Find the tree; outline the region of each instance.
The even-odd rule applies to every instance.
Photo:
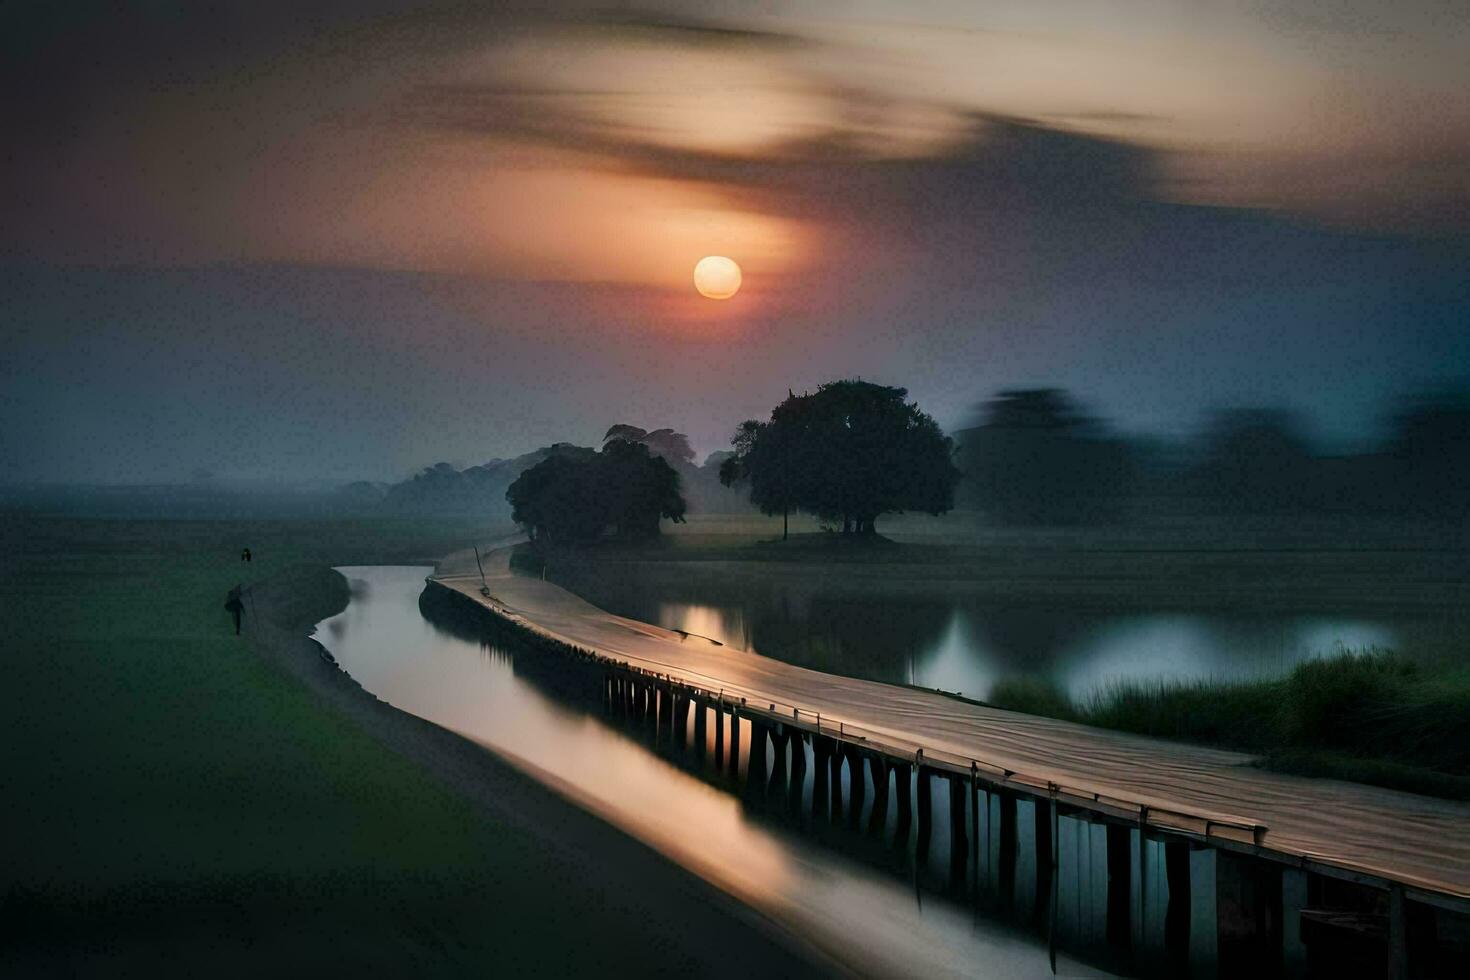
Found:
[[[999,521],[1011,523],[1072,523],[1101,519],[1117,509],[1132,481],[1136,455],[1125,441],[1109,434],[1103,423],[1084,412],[1068,393],[1057,388],[1007,389],[980,407],[980,424],[958,433],[960,464],[967,477],[966,494],[974,504]]]
[[[1275,408],[1249,408],[1217,412],[1204,436],[1203,459],[1198,471],[1207,493],[1217,498],[1225,509],[1238,512],[1261,513],[1291,512],[1309,508],[1318,494],[1319,468],[1298,419],[1287,410]]]
[[[695,454],[686,435],[667,428],[648,431],[636,426],[621,423],[610,426],[604,437],[604,446],[618,440],[645,445],[654,455],[662,457],[674,465],[692,464]]]
[[[960,474],[951,462],[952,444],[932,418],[905,401],[907,390],[855,380],[843,380],[822,385],[815,394],[790,395],[773,409],[769,422],[747,421],[740,425],[731,441],[736,454],[721,463],[721,479],[725,484],[748,483],[752,502],[768,515],[797,508],[842,525],[843,533],[872,534],[881,514],[915,510],[937,515],[952,508],[954,488]]]
[[[589,449],[549,457],[521,474],[504,494],[512,509],[512,519],[526,529],[532,540],[563,544],[594,542],[610,530],[620,538],[633,539],[657,536],[662,518],[682,522],[685,510],[677,473],[643,444],[615,438],[600,453]]]
[[[1409,402],[1394,418],[1394,433],[1390,448],[1401,507],[1411,512],[1442,516],[1464,516],[1470,513],[1470,390],[1451,390],[1443,392],[1421,395]]]

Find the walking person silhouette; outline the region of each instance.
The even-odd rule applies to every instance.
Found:
[[[235,628],[235,635],[241,635],[241,620],[244,607],[241,596],[241,586],[238,584],[229,591],[224,608],[232,614]]]

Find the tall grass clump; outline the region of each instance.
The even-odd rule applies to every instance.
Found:
[[[1078,720],[1078,712],[1067,694],[1049,679],[1023,676],[1001,679],[993,685],[987,702],[997,707],[1025,713],[1070,720]]]
[[[1254,749],[1262,732],[1276,727],[1281,684],[1277,682],[1254,683],[1203,680],[1182,682],[1116,682],[1093,694],[1081,709],[1082,718],[1087,724],[1148,735]]]
[[[989,699],[995,706],[1076,721],[1103,728],[1244,750],[1261,754],[1263,765],[1283,771],[1353,780],[1441,796],[1470,799],[1470,668],[1447,663],[1418,663],[1388,651],[1372,649],[1359,653],[1347,651],[1299,664],[1283,678],[1252,681],[1116,682],[1078,703],[1044,680],[1009,679],[996,684]]]

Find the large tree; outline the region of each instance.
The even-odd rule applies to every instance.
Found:
[[[1134,452],[1127,442],[1110,433],[1102,422],[1088,414],[1067,392],[1056,388],[1006,389],[981,406],[981,424],[956,433],[959,464],[967,476],[964,496],[998,522],[1020,524],[1051,524],[1097,521],[1113,516],[1129,489],[1134,473]]]
[[[589,543],[610,532],[619,537],[633,539],[657,536],[661,519],[683,522],[685,508],[678,475],[665,460],[650,453],[646,445],[614,438],[599,453],[591,450],[551,457],[522,473],[505,493],[515,521],[527,530],[532,540],[564,544]]]
[[[844,533],[872,534],[880,514],[914,510],[937,515],[952,508],[955,485],[960,475],[951,460],[952,444],[932,418],[906,400],[907,390],[855,380],[843,380],[822,385],[815,393],[790,396],[774,408],[769,421],[745,421],[731,440],[736,453],[721,464],[721,480],[727,484],[748,482],[751,500],[766,514],[786,513],[795,508],[841,525]]]

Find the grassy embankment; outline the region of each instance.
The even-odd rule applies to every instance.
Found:
[[[1385,650],[1347,653],[1298,665],[1285,678],[1242,682],[1203,681],[1171,684],[1117,684],[1079,704],[1043,680],[1014,678],[997,683],[988,701],[1000,707],[1139,734],[1229,747],[1259,753],[1264,767],[1283,772],[1356,781],[1455,799],[1470,799],[1470,666],[1420,665]]]
[[[484,536],[485,528],[415,521],[134,521],[41,519],[0,513],[0,611],[4,705],[0,745],[6,853],[0,884],[0,973],[187,975],[422,975],[602,971],[643,928],[625,914],[600,911],[615,899],[580,886],[575,871],[521,831],[494,825],[470,803],[334,710],[235,636],[222,602],[233,583],[294,575],[313,590],[312,608],[286,612],[309,623],[347,600],[324,564],[427,561]],[[670,950],[664,970],[689,965]],[[254,563],[243,566],[237,555],[248,544]]]
[[[4,517],[6,564],[0,572],[0,619],[4,624],[6,871],[2,895],[8,947],[75,967],[153,969],[162,964],[269,974],[290,963],[303,968],[413,962],[444,925],[427,918],[455,877],[450,870],[494,846],[466,806],[360,731],[321,709],[307,692],[264,664],[233,631],[222,601],[230,585],[283,573],[310,562],[423,558],[459,547],[471,529],[406,522],[188,522],[37,519]],[[255,551],[251,566],[237,559],[244,544]],[[373,881],[397,880],[391,899]]]

